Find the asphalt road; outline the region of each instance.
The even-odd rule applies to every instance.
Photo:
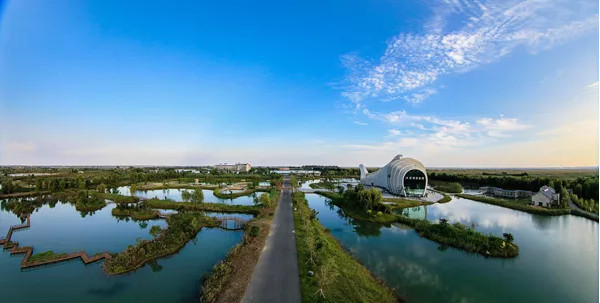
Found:
[[[286,302],[293,303],[301,301],[300,286],[298,271],[297,253],[291,198],[291,190],[287,189],[282,191],[279,201],[279,205],[275,213],[266,242],[243,298],[241,302]],[[289,180],[284,180],[284,186],[289,188]]]

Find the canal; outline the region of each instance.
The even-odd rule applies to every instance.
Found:
[[[401,224],[385,226],[346,218],[339,208],[328,203],[328,199],[316,194],[306,194],[310,207],[318,211],[318,219],[341,243],[369,269],[410,302],[598,302],[598,223],[584,218],[569,215],[556,217],[539,216],[465,199],[455,198],[451,202],[410,209],[406,213],[412,217],[426,218],[430,221],[445,217],[451,223],[458,222],[473,226],[480,232],[502,236],[503,232],[511,232],[520,248],[520,256],[510,259],[488,258],[447,247],[421,237],[413,230]]]

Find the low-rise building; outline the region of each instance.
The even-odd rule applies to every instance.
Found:
[[[251,165],[248,163],[243,163],[229,164],[223,163],[225,164],[219,164],[214,166],[215,169],[220,170],[232,172],[247,172],[251,170]]]
[[[555,192],[554,188],[547,186],[542,186],[539,191],[539,192],[532,196],[532,204],[538,206],[549,207],[553,205],[559,204],[560,198],[560,194]]]
[[[534,193],[530,191],[522,190],[508,190],[496,187],[480,187],[480,190],[482,193],[496,196],[500,197],[517,199],[522,198],[527,198],[531,197]]]

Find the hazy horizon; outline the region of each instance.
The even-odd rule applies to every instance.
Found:
[[[301,4],[212,2],[206,3],[186,2],[176,6],[153,3],[59,0],[50,2],[6,1],[0,4],[0,165],[117,165],[182,166],[245,162],[258,166],[296,165],[383,166],[397,154],[418,159],[428,167],[501,168],[598,167],[598,2],[590,0],[562,1],[478,1],[476,5],[449,1],[305,2]]]

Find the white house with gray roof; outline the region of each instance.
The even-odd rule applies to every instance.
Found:
[[[552,187],[546,186],[542,186],[539,191],[539,192],[532,196],[532,204],[538,206],[549,207],[554,204],[558,204],[560,200],[560,194],[556,193],[554,189]]]

